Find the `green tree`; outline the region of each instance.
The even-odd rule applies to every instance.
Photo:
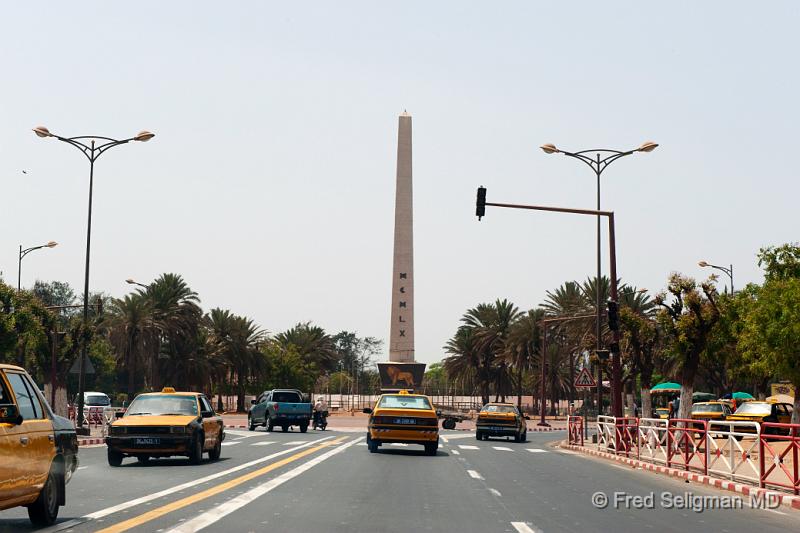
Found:
[[[151,302],[143,293],[132,293],[120,299],[114,299],[109,310],[109,316],[104,326],[111,344],[115,350],[118,368],[124,370],[127,376],[127,387],[128,401],[133,399],[137,390],[136,379],[138,374],[152,358],[154,353],[158,348],[158,333],[153,321]]]
[[[664,331],[666,353],[676,361],[680,369],[680,379],[681,385],[679,418],[690,418],[695,379],[701,357],[708,346],[709,336],[720,316],[713,276],[698,286],[694,279],[675,273],[670,276],[667,291],[671,297],[671,301],[667,302],[667,296],[664,292],[656,296],[655,302],[662,307],[658,315],[658,320]]]
[[[323,371],[332,371],[337,368],[338,360],[338,352],[332,339],[321,327],[313,325],[309,322],[297,323],[294,327],[275,336],[275,341],[286,350],[293,346],[295,352],[307,362],[315,364],[317,368]]]

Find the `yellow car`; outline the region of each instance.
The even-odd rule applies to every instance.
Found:
[[[729,421],[753,421],[761,423],[765,422],[790,423],[792,414],[793,406],[787,403],[760,401],[749,401],[744,403],[731,415],[726,419]],[[767,428],[769,431],[762,429],[762,433],[783,433],[789,431],[779,428]],[[753,428],[745,427],[737,428],[737,430],[743,432],[753,432]]]
[[[692,404],[691,418],[697,420],[726,420],[728,416],[732,414],[730,407],[723,402],[715,401],[709,401],[707,402],[700,402]]]
[[[176,392],[172,387],[166,387],[159,393],[148,393],[137,396],[124,413],[118,413],[118,419],[111,424],[106,442],[109,466],[120,466],[124,457],[136,457],[140,463],[146,463],[150,458],[183,455],[188,456],[192,464],[200,464],[204,452],[208,452],[210,460],[220,459],[221,445],[225,437],[223,419],[215,413],[207,397],[201,393],[191,392]]]
[[[667,407],[661,407],[655,409],[656,417],[662,419],[668,419],[669,417],[670,409]]]
[[[527,438],[527,426],[526,422],[527,416],[522,415],[514,404],[504,403],[489,403],[484,406],[479,413],[476,424],[476,440],[488,440],[489,437],[500,436],[513,436],[516,442],[526,442]]]
[[[19,367],[0,363],[0,510],[21,506],[27,506],[29,518],[35,525],[44,526],[52,524],[57,518],[60,506],[65,505],[65,488],[77,466],[77,436],[73,425],[68,419],[55,415],[26,371]]]
[[[370,452],[374,454],[383,443],[402,443],[423,445],[427,455],[436,455],[438,447],[438,416],[429,398],[425,395],[411,394],[405,390],[398,393],[386,394],[381,395],[377,401],[374,408],[365,408],[364,412],[371,415],[368,423],[367,444]]]

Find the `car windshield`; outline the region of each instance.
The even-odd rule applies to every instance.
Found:
[[[482,412],[489,413],[515,413],[515,409],[513,406],[497,405],[486,405],[482,410]]]
[[[431,406],[427,398],[420,396],[398,395],[384,395],[380,401],[378,407],[383,408],[410,409],[430,410]]]
[[[111,402],[109,397],[104,394],[93,394],[91,395],[87,395],[85,399],[85,405],[92,406],[110,406]]]
[[[139,396],[133,401],[126,412],[125,416],[144,415],[187,415],[198,416],[197,402],[196,398],[192,396],[162,395],[149,395],[147,396]]]
[[[737,415],[741,414],[750,415],[769,415],[771,411],[771,406],[765,403],[749,402],[740,406],[735,413]]]
[[[692,413],[708,412],[715,413],[720,413],[724,410],[721,404],[694,404],[692,407]]]

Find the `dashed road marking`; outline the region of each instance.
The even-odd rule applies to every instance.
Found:
[[[252,443],[251,446],[263,446],[276,443],[274,442],[276,441],[262,441],[260,442]]]
[[[283,445],[288,446],[293,446],[301,444],[302,444],[306,441],[289,441],[291,442],[287,442],[283,443]]]
[[[541,530],[531,528],[527,523],[523,522],[511,522],[512,527],[514,527],[518,533],[537,533]]]
[[[454,449],[450,450],[450,452],[454,455],[460,455],[460,452],[458,450]]]
[[[497,446],[493,446],[493,449],[500,451],[513,451],[514,450],[508,447]]]
[[[475,479],[481,480],[485,479],[476,471],[474,470],[467,470],[467,472],[470,476],[471,477]]]
[[[468,450],[476,450],[481,449],[477,446],[469,445],[459,445],[457,446],[461,449]]]
[[[407,447],[410,445],[406,443],[392,443],[389,445],[397,447]]]
[[[230,446],[235,445],[241,443],[238,441],[227,441],[220,444],[223,446]]]
[[[547,453],[548,451],[543,449],[537,448],[530,448],[526,450],[532,453]]]
[[[499,498],[503,496],[502,495],[499,490],[492,488],[487,489],[495,496]]]

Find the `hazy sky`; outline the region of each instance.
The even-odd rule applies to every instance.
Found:
[[[251,317],[271,333],[308,319],[333,332],[344,329],[388,340],[389,326],[397,117],[405,108],[413,115],[417,359],[435,362],[466,308],[504,296],[526,310],[542,301],[546,290],[595,272],[595,220],[591,217],[491,209],[480,224],[474,217],[475,187],[486,185],[489,200],[592,208],[595,200],[594,174],[579,162],[538,150],[547,141],[569,150],[603,147],[627,149],[653,139],[660,148],[617,161],[603,176],[603,206],[617,212],[619,274],[626,282],[661,291],[671,270],[704,278],[698,260],[734,265],[737,287],[762,278],[754,257],[761,246],[799,240],[797,160],[800,2],[460,2],[5,2],[1,10],[0,175],[2,179],[0,268],[7,283],[16,284],[17,247],[58,240],[58,248],[31,253],[23,263],[23,284],[30,287],[35,279],[68,281],[81,292],[84,262],[88,162],[65,143],[37,138],[29,129],[40,124],[63,136],[94,134],[122,138],[146,128],[158,134],[151,142],[120,146],[102,156],[96,166],[91,288],[121,296],[129,276],[146,283],[163,272],[179,272],[200,295],[204,309],[220,306]]]

